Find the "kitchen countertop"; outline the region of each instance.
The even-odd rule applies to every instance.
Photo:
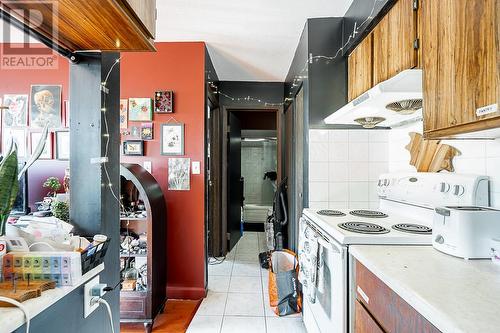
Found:
[[[466,260],[450,256],[437,251],[431,246],[399,246],[355,245],[350,247],[350,253],[360,262],[437,328],[446,333],[468,332],[475,333],[499,332],[500,326],[500,266],[489,260]]]
[[[23,305],[28,309],[31,319],[50,307],[65,296],[79,287],[104,270],[104,264],[101,264],[83,275],[81,280],[78,284],[71,286],[60,287],[42,292],[42,296],[25,301]],[[18,307],[0,307],[0,332],[11,332],[19,328],[26,322],[24,314]],[[75,306],[84,306],[81,304],[76,304]]]

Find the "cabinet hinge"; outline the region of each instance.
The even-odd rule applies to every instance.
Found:
[[[419,0],[413,0],[413,10],[416,11],[418,10],[419,6]]]
[[[416,38],[413,43],[413,48],[416,50],[418,50],[420,46],[420,43],[419,38]]]

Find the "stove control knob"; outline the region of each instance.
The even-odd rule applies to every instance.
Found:
[[[384,186],[388,186],[390,182],[389,179],[384,179]]]
[[[441,235],[437,235],[435,239],[435,242],[439,244],[443,244],[444,243],[444,239]]]
[[[454,185],[453,190],[453,194],[456,196],[462,196],[464,194],[465,190],[464,186],[462,185]]]
[[[450,189],[451,187],[448,183],[442,182],[441,182],[439,187],[439,191],[443,193],[447,193]]]

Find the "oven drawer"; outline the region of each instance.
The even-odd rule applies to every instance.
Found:
[[[356,300],[355,305],[355,332],[358,333],[384,333],[384,332],[370,314],[358,300]]]
[[[370,271],[356,260],[356,297],[359,302],[363,304],[366,309],[383,330],[388,333],[397,333],[401,332],[412,333],[436,333],[441,331],[436,328],[419,313],[388,287]],[[356,330],[356,332],[363,333],[363,331]]]

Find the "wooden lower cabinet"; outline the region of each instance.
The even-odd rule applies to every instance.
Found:
[[[440,331],[387,286],[370,271],[356,260],[356,292],[355,329],[356,333],[382,332],[387,333],[438,333]]]

